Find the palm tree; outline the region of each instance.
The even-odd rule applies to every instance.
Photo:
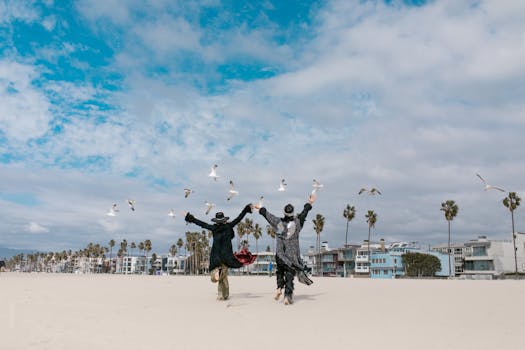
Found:
[[[448,200],[445,202],[441,203],[441,208],[440,210],[444,212],[445,218],[447,220],[448,224],[448,249],[449,271],[449,278],[452,274],[451,273],[451,257],[450,238],[451,236],[450,223],[458,213],[459,209],[458,207],[453,200]]]
[[[247,236],[248,248],[249,246],[249,235],[253,233],[254,231],[254,227],[253,220],[248,218],[246,218],[244,222],[244,226],[245,230],[244,234]]]
[[[152,249],[152,244],[151,240],[148,239],[144,241],[144,245],[145,259],[145,265],[144,270],[146,274],[147,266],[147,255]]]
[[[517,196],[516,192],[509,192],[509,193],[508,197],[504,198],[503,201],[503,205],[508,208],[511,213],[512,225],[513,245],[514,249],[515,267],[515,271],[516,279],[518,275],[517,262],[517,254],[516,241],[515,243],[516,236],[514,222],[514,210],[520,205],[521,197]]]
[[[258,240],[262,235],[262,230],[261,226],[257,223],[256,223],[253,229],[253,235],[256,241],[256,253],[258,253]]]
[[[123,259],[124,254],[124,250],[121,248],[120,247],[117,253],[117,256],[120,260],[121,258]],[[124,273],[124,270],[123,261],[122,259],[121,269],[121,273]]]
[[[317,243],[318,263],[318,274],[321,270],[321,265],[320,260],[321,256],[320,247],[320,235],[324,228],[325,219],[321,214],[317,214],[315,218],[312,221],[314,225],[314,229],[317,235]],[[322,271],[321,274],[322,276]]]
[[[344,208],[343,216],[347,221],[346,227],[345,242],[345,247],[349,246],[348,245],[348,232],[349,222],[353,220],[354,219],[356,214],[356,210],[354,206],[350,206],[348,203],[345,209]],[[344,277],[348,276],[347,275],[347,262],[343,260],[344,273]]]
[[[212,232],[210,231],[202,230],[201,233],[199,241],[199,246],[201,258],[200,265],[202,271],[206,270],[209,265],[210,245],[210,240],[212,237]]]
[[[347,222],[346,229],[345,242],[345,246],[349,245],[348,244],[348,230],[349,222],[353,220],[355,216],[356,212],[356,210],[354,206],[350,206],[348,203],[343,213],[344,218],[346,218]]]
[[[177,247],[174,243],[173,246],[172,244],[169,251],[171,256],[175,257],[175,256],[177,252]]]
[[[272,238],[273,244],[273,251],[275,254],[275,243],[276,233],[274,229],[270,225],[266,225],[266,231],[268,235]]]
[[[182,239],[182,238],[180,238],[177,240],[177,244],[176,242],[178,249],[179,247],[179,251],[184,245],[184,243]]]
[[[373,227],[375,227],[375,223],[377,222],[377,214],[372,210],[368,210],[367,214],[365,215],[366,221],[368,224],[368,240],[367,245],[368,257],[369,277],[371,277],[371,254],[370,249],[371,229]]]
[[[185,232],[186,238],[186,249],[190,254],[190,259],[189,274],[191,275],[193,272],[195,264],[195,256],[194,252],[195,246],[194,240],[195,242],[195,233],[190,231]]]
[[[130,246],[131,250],[131,254],[133,257],[133,248],[134,250],[137,246],[135,242],[133,242],[135,241],[131,242]]]
[[[122,265],[124,268],[124,258],[126,255],[127,251],[128,243],[126,239],[125,240],[124,238],[120,244],[120,249],[122,252],[121,257],[122,261]],[[127,274],[127,267],[125,273]]]
[[[237,236],[238,248],[236,249],[240,250],[241,242],[242,237],[245,235],[247,230],[245,222],[242,222],[242,221],[238,223],[236,227],[237,229]]]

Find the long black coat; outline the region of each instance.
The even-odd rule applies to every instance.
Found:
[[[239,215],[239,216],[230,222],[209,224],[199,220],[189,213],[186,215],[185,220],[195,224],[203,228],[211,231],[213,235],[213,242],[210,255],[210,260],[209,269],[210,271],[223,264],[231,268],[239,268],[244,265],[234,257],[233,252],[232,243],[231,241],[235,236],[233,228],[242,220],[247,213],[251,213],[251,206],[247,205]]]

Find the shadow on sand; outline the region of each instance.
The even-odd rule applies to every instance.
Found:
[[[301,295],[303,294],[294,295],[293,300],[294,298],[294,302],[312,301],[316,301],[318,299],[315,297],[322,295],[326,293],[317,293],[319,294],[315,294]]]

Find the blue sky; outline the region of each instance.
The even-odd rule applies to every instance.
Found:
[[[14,1],[0,0],[0,246],[45,249],[78,248],[90,242],[106,243],[111,239],[152,240],[157,252],[163,252],[190,227],[185,225],[180,214],[186,210],[204,218],[204,201],[211,200],[230,217],[263,194],[268,209],[278,214],[288,201],[301,208],[316,177],[325,184],[312,213],[326,216],[325,239],[335,246],[344,242],[345,222],[341,215],[346,203],[357,206],[357,218],[350,224],[352,243],[367,237],[364,215],[369,208],[378,211],[377,238],[437,243],[446,241],[446,223],[438,207],[447,199],[457,200],[461,212],[453,223],[454,241],[465,241],[481,235],[502,239],[510,237],[510,217],[501,204],[502,194],[483,191],[477,172],[493,183],[525,195],[525,158],[518,142],[525,129],[525,84],[524,5],[520,0],[490,1],[224,1],[214,0],[192,1]],[[373,198],[356,195],[359,188],[369,186],[379,187],[385,195]],[[316,241],[310,223],[303,231],[303,250]],[[241,195],[226,202],[229,178],[235,182]],[[216,184],[207,177],[211,165],[217,163],[221,177]],[[123,208],[115,219],[104,214],[115,201]],[[127,197],[137,200],[137,211],[133,214],[124,209]],[[286,193],[275,192],[281,176],[290,183]],[[188,200],[182,194],[184,186],[196,189]],[[165,214],[172,207],[180,213],[174,221]],[[258,214],[253,214],[258,223],[266,224]],[[518,231],[522,221],[517,211]]]

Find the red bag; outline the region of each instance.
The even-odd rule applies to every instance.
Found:
[[[248,251],[248,249],[244,248],[239,251],[240,252],[235,252],[234,255],[236,259],[240,261],[243,265],[244,266],[252,264],[256,260],[257,256],[255,253],[255,255]]]

